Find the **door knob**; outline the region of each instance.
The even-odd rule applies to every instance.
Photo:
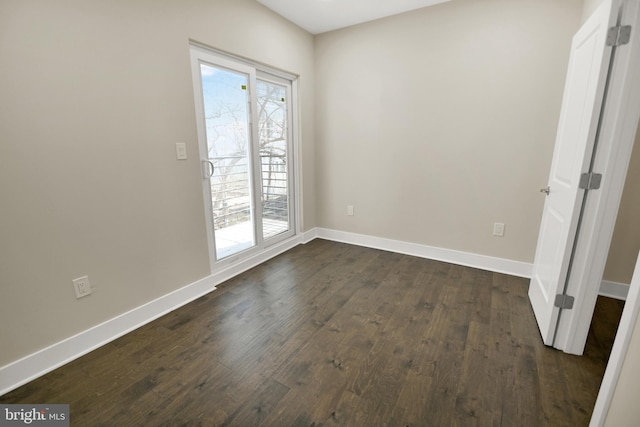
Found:
[[[547,197],[550,193],[550,187],[548,186],[545,188],[540,189],[540,192],[545,193],[546,193]]]

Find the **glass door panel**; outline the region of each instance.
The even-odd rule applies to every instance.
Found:
[[[282,234],[290,230],[289,172],[288,161],[289,138],[288,133],[287,87],[267,81],[257,80],[257,106],[261,179],[262,224],[263,236],[265,240]]]
[[[292,101],[296,88],[294,80],[285,75],[280,75],[199,46],[191,46],[191,54],[199,149],[203,170],[203,192],[207,221],[206,225],[211,266],[212,270],[225,265],[233,265],[246,257],[265,252],[269,248],[295,235],[294,178],[292,123],[294,119]]]
[[[211,195],[211,211],[217,261],[249,248],[255,246],[254,217],[250,155],[250,116],[249,75],[201,63],[200,67],[204,112],[207,153],[207,158],[212,168],[212,174],[209,179]]]

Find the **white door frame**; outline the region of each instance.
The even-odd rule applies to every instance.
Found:
[[[567,287],[567,294],[576,298],[574,309],[561,311],[554,347],[573,354],[582,354],[586,340],[601,282],[618,211],[640,114],[640,13],[640,2],[636,0],[623,0],[621,4],[621,9],[618,20],[619,24],[632,26],[631,39],[629,43],[615,49],[610,72],[610,82],[606,96],[598,141],[598,148],[594,157],[593,172],[604,174],[600,190],[589,191],[584,209],[580,233],[575,249],[573,264]]]
[[[609,120],[617,123],[614,133],[624,144],[615,155],[623,164],[627,165],[633,143],[633,139],[638,128],[638,119],[640,115],[640,61],[640,5],[638,0],[628,0],[623,3],[622,23],[633,25],[630,44],[634,48],[615,60],[619,62],[612,71],[616,79],[620,79],[618,97],[622,98],[618,104],[622,107],[609,113],[617,115]],[[604,425],[637,320],[640,309],[640,255],[639,257],[613,346],[593,412],[590,424],[593,427]],[[594,230],[594,237],[610,241],[611,231],[616,219],[620,196],[604,203],[605,207],[603,226],[599,229]],[[624,176],[615,178],[622,181],[627,171],[626,165],[623,170],[613,170],[612,174]],[[607,243],[604,259],[600,262],[605,263],[609,245]],[[579,319],[589,325],[590,317],[586,320]],[[619,193],[623,192],[621,184],[617,189]]]

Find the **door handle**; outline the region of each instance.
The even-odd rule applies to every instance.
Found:
[[[542,193],[546,193],[547,197],[550,193],[550,187],[548,186],[545,188],[540,189],[541,194]]]
[[[202,167],[203,179],[207,179],[211,178],[214,173],[214,163],[209,160],[202,160]]]

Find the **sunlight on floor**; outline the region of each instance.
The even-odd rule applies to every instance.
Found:
[[[234,254],[251,247],[255,244],[254,242],[253,229],[251,221],[244,222],[220,229],[215,231],[216,247],[217,259],[221,259]],[[265,240],[289,230],[288,222],[265,218],[263,221],[263,231]]]

